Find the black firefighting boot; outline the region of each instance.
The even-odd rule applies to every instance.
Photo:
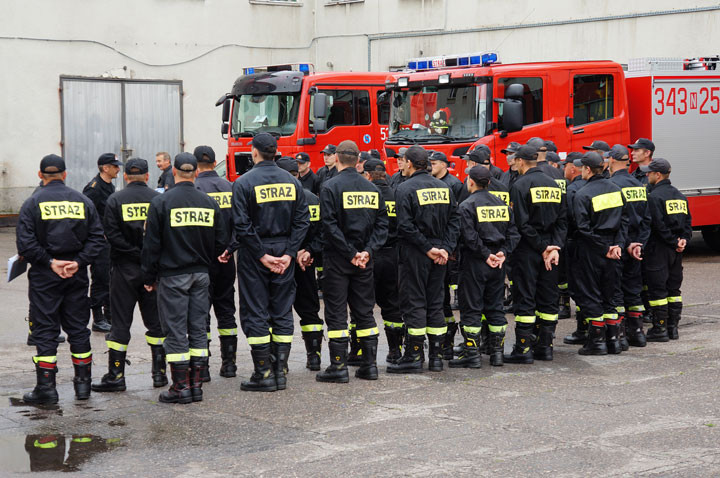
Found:
[[[90,386],[93,392],[118,392],[126,390],[125,375],[126,351],[121,351],[110,349],[108,351],[108,372],[104,375],[99,383],[94,383]]]
[[[668,319],[667,328],[669,339],[674,340],[679,340],[678,326],[680,319],[681,321],[682,307],[682,302],[672,302],[668,304]]]
[[[438,335],[428,334],[429,349],[428,350],[428,370],[430,371],[439,372],[443,370],[443,352],[442,354],[443,347],[444,335]]]
[[[32,391],[23,395],[23,402],[30,404],[54,404],[58,402],[59,398],[56,388],[56,378],[57,368],[55,363],[41,362],[35,363],[36,373],[36,386]]]
[[[620,330],[619,321],[615,319],[610,319],[605,321],[606,344],[608,354],[620,354],[622,351],[622,346],[620,340]]]
[[[477,334],[466,333],[467,337],[463,345],[463,351],[457,359],[450,360],[449,365],[450,368],[482,368],[481,358],[480,348],[482,345],[482,339],[479,333]]]
[[[454,356],[454,342],[456,333],[458,329],[458,324],[454,320],[451,322],[447,322],[447,331],[444,336],[442,348],[442,355],[444,360],[452,360]]]
[[[405,344],[404,353],[402,357],[394,363],[388,365],[386,369],[387,373],[422,373],[423,371],[422,359],[424,343],[424,336],[414,335],[408,335],[405,336]]]
[[[245,391],[268,392],[273,392],[277,390],[277,385],[271,361],[271,348],[270,344],[263,344],[261,345],[253,345],[251,349],[251,354],[254,366],[254,371],[249,380],[241,382],[241,390]]]
[[[220,370],[220,376],[228,378],[235,377],[237,370],[236,360],[237,344],[237,336],[233,335],[227,335],[225,336],[220,336],[220,347],[222,364]]]
[[[307,357],[306,366],[310,371],[319,371],[321,367],[321,347],[323,334],[322,331],[312,331],[308,332],[301,332],[305,343]]]
[[[479,346],[479,350],[481,354],[490,355],[491,351],[490,352],[489,335],[489,328],[487,320],[482,320],[481,325],[480,335],[481,341]]]
[[[575,331],[568,335],[564,337],[563,342],[570,345],[583,345],[587,341],[588,329],[588,325],[585,320],[584,315],[580,310],[576,310],[576,319],[577,327]]]
[[[165,386],[169,383],[168,382],[166,371],[166,353],[162,344],[155,345],[150,345],[152,366],[151,373],[153,383],[153,387],[157,388]]]
[[[643,325],[642,312],[633,311],[627,313],[626,324],[626,334],[629,345],[635,347],[645,347],[647,343],[645,334],[643,330]]]
[[[579,350],[579,355],[608,355],[608,350],[606,342],[606,328],[604,322],[593,322],[591,321],[588,326],[588,337],[586,343]]]
[[[490,358],[489,360],[491,366],[503,366],[504,362],[504,351],[505,331],[499,332],[492,332],[488,334],[488,345]]]
[[[92,365],[92,355],[82,358],[72,357],[72,361],[75,374],[73,379],[73,383],[77,400],[85,400],[89,399],[91,392],[91,387],[92,377],[91,373]]]
[[[339,383],[349,383],[349,375],[347,365],[347,353],[348,342],[347,338],[333,338],[329,340],[328,346],[331,364],[323,371],[319,372],[316,376],[316,381],[320,382]]]
[[[619,338],[622,351],[629,351],[629,343],[627,337],[627,321],[625,313],[620,313],[618,318],[619,322]]]
[[[105,317],[103,313],[103,308],[100,306],[91,309],[93,318],[92,331],[97,332],[101,332],[105,333],[110,332],[111,328],[110,324]]]
[[[368,380],[378,380],[378,372],[376,360],[377,356],[378,336],[370,336],[361,338],[362,355],[364,362],[362,366],[356,370],[355,376],[358,378]]]
[[[202,370],[207,367],[209,359],[208,357],[194,357],[196,356],[190,358],[189,369],[189,377],[191,394],[193,402],[198,402],[203,400],[202,381]]]
[[[533,348],[533,357],[535,360],[548,361],[553,361],[553,340],[554,340],[557,323],[556,321],[550,321],[539,319],[537,325],[539,324],[537,336],[538,337],[537,342]]]
[[[642,319],[643,323],[648,324],[653,324],[653,311],[649,308],[646,305],[646,310],[642,312]]]
[[[359,338],[358,339],[355,326],[350,329],[350,350],[347,359],[347,365],[354,366],[361,366],[364,362],[362,356],[362,350]]]
[[[463,327],[459,327],[459,331],[462,337],[463,341],[462,343],[453,346],[453,355],[457,357],[461,355],[463,351],[464,343],[467,337],[467,335]]]
[[[403,329],[398,327],[389,327],[385,326],[385,331],[387,339],[389,351],[386,357],[386,363],[395,363],[402,355],[402,349]]]
[[[190,386],[190,364],[188,360],[181,362],[170,362],[171,375],[173,383],[167,391],[162,392],[159,396],[159,401],[165,403],[172,403],[187,404],[192,402],[192,392]]]
[[[570,296],[566,294],[561,294],[559,301],[560,301],[559,305],[558,320],[571,319]]]
[[[504,363],[521,364],[530,364],[534,363],[532,348],[537,337],[532,333],[533,325],[529,323],[530,327],[526,327],[516,326],[516,342],[513,347],[511,354],[503,356]]]
[[[201,379],[203,383],[210,382],[211,380],[210,370],[209,363],[209,359],[207,365],[207,366],[201,370]],[[211,341],[210,337],[210,333],[208,332],[208,342],[207,346],[208,354],[208,359],[212,356],[210,346]]]
[[[285,390],[287,382],[286,376],[288,372],[288,360],[291,347],[291,343],[284,343],[272,342],[271,348],[274,359],[273,366],[277,386],[277,390]]]
[[[663,306],[652,307],[653,325],[648,331],[646,335],[646,340],[649,342],[667,342],[670,340],[667,329],[668,317],[668,307],[664,304]]]

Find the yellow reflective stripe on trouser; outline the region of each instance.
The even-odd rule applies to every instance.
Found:
[[[656,300],[649,300],[649,305],[652,307],[656,307],[666,305],[668,304],[668,299],[666,298],[662,299]]]
[[[324,268],[322,266],[318,266],[317,268],[316,266],[316,271],[319,272],[323,272]]]
[[[267,336],[257,337],[248,337],[247,339],[249,344],[252,345],[257,345],[270,343],[270,335],[265,335]]]
[[[443,335],[447,333],[447,326],[442,326],[444,327],[426,327],[426,333],[429,335]]]
[[[585,322],[587,323],[592,322],[604,322],[604,320],[602,316],[598,317],[589,317],[585,318]]]
[[[667,299],[668,303],[678,303],[682,302],[682,296],[674,296],[670,297],[670,295]]]
[[[628,309],[629,311],[638,312],[644,312],[645,310],[645,309],[644,305],[637,305],[635,306],[629,306]]]
[[[643,285],[642,288],[643,291],[648,291],[648,287],[647,285]]]
[[[322,324],[312,324],[308,325],[302,325],[301,327],[301,331],[304,332],[313,332],[322,331]]]
[[[568,283],[561,283],[563,284],[558,284],[558,288],[562,290],[564,290],[568,289]]]
[[[127,351],[128,346],[127,344],[123,344],[116,342],[107,340],[106,342],[108,349],[123,352]]]
[[[458,285],[456,284],[450,284],[449,286],[450,290],[456,290],[458,289]]]
[[[535,313],[537,317],[543,320],[548,321],[558,321],[558,314],[550,314],[537,311]]]
[[[207,332],[206,335],[208,340],[211,340],[212,336],[211,338],[211,332]]]
[[[374,336],[379,334],[379,331],[377,327],[372,327],[374,328],[364,329],[358,329],[356,332],[357,337],[365,337]]]
[[[152,345],[161,345],[165,342],[165,337],[153,337],[146,334],[145,336],[147,344]]]
[[[228,329],[218,329],[218,332],[219,336],[237,336],[238,332],[237,333],[237,328],[232,328]]]
[[[349,331],[346,329],[342,330],[328,330],[328,337],[329,339],[340,338],[344,338],[349,337]]]
[[[92,351],[88,351],[90,352],[82,353],[78,354],[72,353],[71,356],[78,359],[82,359],[87,358],[92,356]]]
[[[517,315],[519,316],[515,316],[515,322],[520,323],[534,324],[536,320],[536,316],[535,315],[529,316],[521,316]]]
[[[55,440],[51,442],[42,443],[38,440],[35,440],[33,446],[36,448],[48,449],[55,448],[59,445],[58,444],[57,440]]]
[[[272,341],[278,343],[291,343],[294,336],[290,335],[277,335],[273,334],[272,337]]]
[[[488,329],[490,333],[503,333],[507,330],[507,325],[497,326],[488,324]]]
[[[209,354],[208,349],[198,349],[190,348],[189,353],[191,357],[205,357],[209,356]]]
[[[621,306],[617,306],[616,308],[616,312],[620,314],[625,313],[626,311],[625,307]]]
[[[487,320],[485,314],[482,314],[481,317],[481,322],[486,322]]]
[[[426,328],[408,328],[408,333],[409,335],[418,336],[424,336],[426,332]]]
[[[467,326],[463,326],[463,330],[468,334],[476,334],[480,333],[481,329],[481,327],[475,327]]]
[[[401,322],[392,322],[385,320],[384,323],[385,327],[392,328],[401,328],[405,325]]]
[[[57,361],[57,356],[34,356],[33,359],[34,363],[42,362],[49,363],[56,363]]]
[[[449,317],[445,317],[445,322],[448,323],[454,323],[455,321],[455,317],[453,316],[447,316]]]
[[[351,329],[351,330],[355,328],[356,328],[356,324],[351,322],[349,325],[349,329]]]
[[[166,359],[168,363],[177,362],[185,362],[189,360],[190,355],[189,354],[189,350],[188,352],[180,353],[167,354]]]
[[[92,442],[92,438],[88,437],[77,437],[79,438],[74,438],[73,437],[72,442],[77,443],[88,443]]]
[[[603,314],[603,320],[615,320],[618,318],[618,314],[608,313],[607,314]]]

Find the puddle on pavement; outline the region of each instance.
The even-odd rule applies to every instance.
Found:
[[[93,435],[30,434],[26,435],[11,435],[0,436],[0,461],[2,468],[2,472],[44,472],[48,471],[71,472],[80,471],[85,463],[95,456],[100,454],[109,452],[123,445],[120,438],[112,438],[108,439]]]
[[[25,403],[22,399],[10,396],[9,401],[10,406],[24,408],[18,411],[19,414],[31,420],[45,420],[52,416],[63,416],[63,410],[58,404],[46,405],[34,405]]]

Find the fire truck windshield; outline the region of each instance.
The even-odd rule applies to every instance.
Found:
[[[487,113],[489,104],[488,83],[467,85],[448,85],[426,86],[420,89],[398,90],[393,92],[391,106],[391,134],[388,140],[388,144],[461,142],[473,140],[485,135],[491,118]]]
[[[242,95],[235,99],[233,109],[231,134],[235,137],[252,136],[261,132],[266,132],[278,136],[289,136],[295,133],[300,102],[300,93],[295,94]]]

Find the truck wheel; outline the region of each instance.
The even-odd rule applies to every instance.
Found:
[[[708,246],[716,252],[720,252],[720,225],[715,225],[713,226],[707,226],[702,228],[702,235],[705,242]]]

